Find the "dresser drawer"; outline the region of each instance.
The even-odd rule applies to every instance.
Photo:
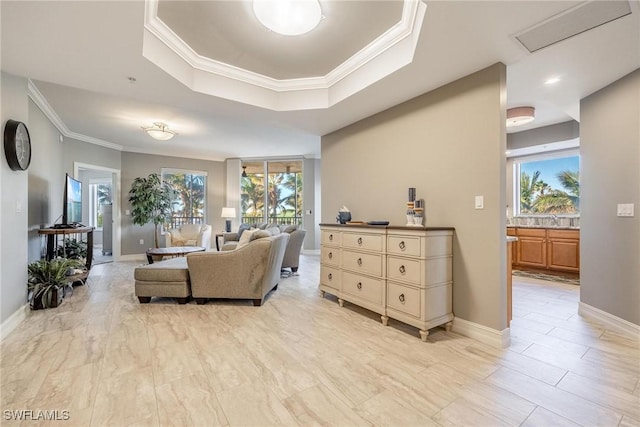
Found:
[[[322,285],[336,289],[336,290],[340,289],[341,275],[340,269],[334,267],[330,267],[322,264],[321,269],[321,279],[320,281]]]
[[[420,289],[391,282],[388,282],[387,287],[387,306],[389,307],[417,318],[421,318],[421,293]]]
[[[377,304],[383,304],[383,300],[384,280],[371,278],[347,272],[343,272],[342,277],[342,291],[347,294],[352,295],[360,299]]]
[[[422,273],[423,265],[420,260],[387,256],[387,277],[391,279],[411,283],[417,285],[422,285]]]
[[[371,254],[344,250],[342,253],[342,268],[377,276],[382,276],[382,254]]]
[[[383,240],[384,236],[380,234],[349,233],[342,233],[342,245],[346,248],[353,248],[371,251],[382,251],[383,247]]]
[[[340,246],[341,242],[341,233],[337,231],[329,230],[323,230],[321,234],[321,242],[323,245],[327,245]]]
[[[420,237],[414,236],[402,236],[390,235],[387,239],[387,250],[389,254],[393,254],[411,256],[419,257],[423,255],[421,250],[422,246]]]
[[[321,249],[321,261],[323,264],[327,264],[338,267],[340,266],[340,258],[341,253],[340,249],[331,247],[327,247],[323,246]]]

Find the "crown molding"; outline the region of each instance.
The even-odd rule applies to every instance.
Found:
[[[401,20],[351,57],[324,76],[280,80],[199,55],[157,16],[158,0],[145,0],[143,56],[185,85],[195,91],[277,111],[286,111],[327,108],[360,91],[412,62],[427,6],[422,0],[404,0]]]
[[[96,138],[75,132],[71,131],[58,115],[32,81],[29,78],[28,83],[28,96],[38,107],[53,124],[64,137],[74,139],[112,149],[122,151],[124,146]]]

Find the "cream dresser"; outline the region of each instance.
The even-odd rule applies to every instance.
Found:
[[[341,306],[345,300],[380,314],[382,323],[386,325],[389,317],[419,328],[422,340],[426,341],[429,329],[444,324],[448,330],[453,319],[452,306],[452,246],[453,228],[419,228],[409,227],[349,225],[331,225],[321,224],[321,272],[320,289],[323,296],[327,293],[336,295]]]

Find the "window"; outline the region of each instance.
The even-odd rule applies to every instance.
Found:
[[[175,191],[176,197],[174,201],[172,217],[170,228],[176,228],[183,224],[201,224],[205,222],[206,212],[206,199],[207,173],[202,171],[195,171],[172,169],[162,169],[161,173],[163,181],[169,183]]]
[[[103,215],[102,206],[107,205],[112,203],[112,187],[111,180],[109,179],[102,180],[92,179],[89,184],[89,225],[95,227],[99,230],[103,228]]]
[[[256,162],[242,162],[243,170],[247,174],[241,178],[241,198],[242,222],[250,224],[264,222],[283,224],[302,224],[303,193],[302,161],[258,161]]]
[[[580,206],[579,156],[573,153],[569,154],[563,154],[551,156],[549,155],[517,159],[514,163],[514,206],[516,206],[516,215],[566,215],[579,214]]]

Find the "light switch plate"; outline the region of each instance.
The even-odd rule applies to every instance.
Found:
[[[617,216],[620,217],[633,217],[634,215],[634,204],[632,203],[628,203],[626,204],[618,204],[617,207]]]
[[[475,209],[483,209],[484,207],[484,197],[482,196],[475,196]]]

